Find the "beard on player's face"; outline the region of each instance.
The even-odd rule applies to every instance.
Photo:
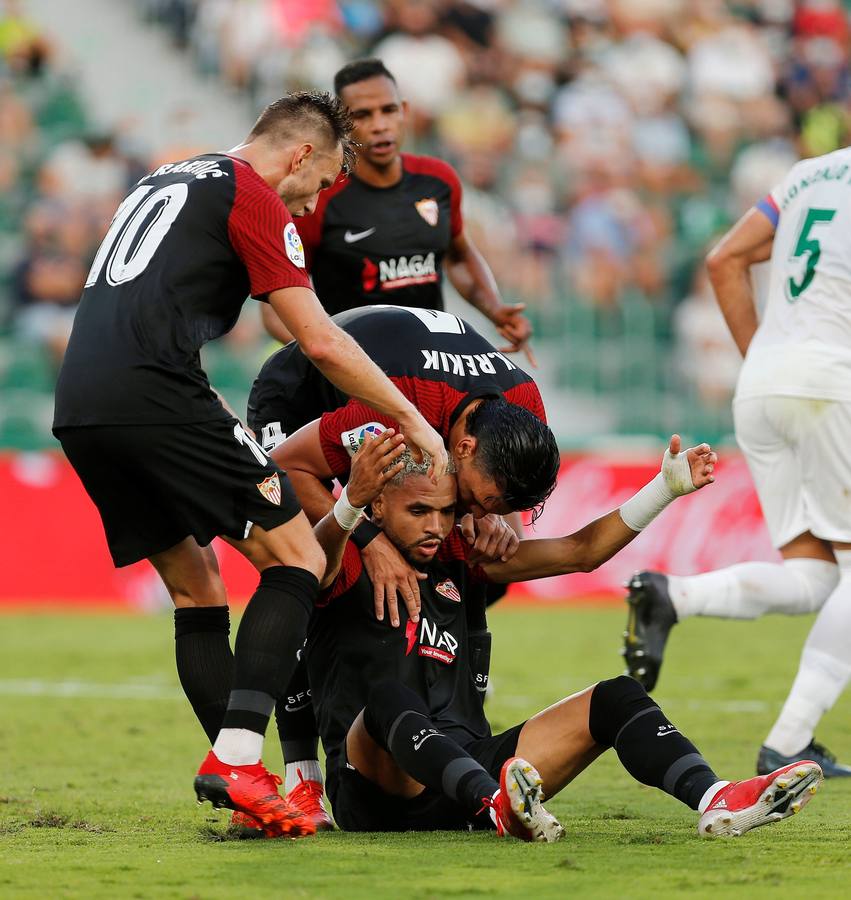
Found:
[[[411,475],[400,485],[388,485],[373,505],[374,519],[407,562],[417,569],[426,570],[436,557],[437,551],[454,525],[456,493],[454,475],[443,476],[435,486],[426,475]]]

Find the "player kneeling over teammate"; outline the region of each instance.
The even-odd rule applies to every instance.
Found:
[[[711,482],[716,456],[706,444],[680,453],[680,438],[673,436],[659,475],[625,504],[568,537],[524,541],[510,560],[470,567],[468,546],[455,527],[456,481],[447,475],[434,484],[407,452],[395,460],[401,438],[389,431],[365,443],[354,458],[347,496],[314,529],[329,561],[319,605],[310,623],[306,653],[314,703],[327,758],[328,791],[339,826],[350,831],[383,831],[488,828],[526,840],[555,841],[564,833],[560,823],[542,807],[543,797],[556,794],[608,747],[614,747],[625,768],[640,782],[660,788],[699,812],[698,832],[704,836],[735,835],[796,813],[816,790],[823,776],[817,763],[801,761],[765,776],[736,783],[720,780],[692,743],[682,736],[638,682],[625,676],[607,680],[565,699],[501,734],[492,735],[471,675],[464,599],[475,581],[508,582],[595,569],[625,546],[671,501]],[[422,606],[419,622],[403,621],[404,628],[391,630],[374,618],[372,586],[350,534],[366,505],[371,504],[375,523],[413,565],[428,576],[420,585]]]

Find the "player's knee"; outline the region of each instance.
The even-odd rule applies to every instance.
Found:
[[[389,750],[389,744],[396,726],[402,717],[409,712],[417,713],[428,717],[428,709],[422,698],[407,686],[395,681],[383,681],[377,683],[370,689],[364,712],[364,725],[371,738],[385,750]]]
[[[317,541],[313,541],[312,544],[304,548],[302,555],[301,567],[315,574],[318,580],[322,580],[325,574],[327,563],[327,559],[324,551]]]
[[[796,611],[803,613],[813,612],[820,609],[840,582],[840,566],[826,560],[802,557],[785,559],[783,565],[785,570],[796,579],[800,587],[801,599],[801,605]]]
[[[228,602],[227,590],[218,572],[209,571],[202,576],[186,580],[180,579],[162,579],[176,608],[185,608],[226,606]]]
[[[306,617],[310,616],[314,608],[318,594],[319,580],[313,573],[300,567],[273,565],[263,570],[260,575],[260,581],[258,589],[265,589],[279,595],[283,601],[292,600],[303,610]]]
[[[324,551],[311,533],[297,547],[293,547],[284,552],[269,553],[265,558],[266,568],[275,566],[299,568],[312,573],[320,582],[325,574],[327,561]]]
[[[589,716],[589,730],[594,741],[602,746],[609,747],[613,746],[621,729],[635,716],[643,711],[657,706],[641,684],[630,676],[623,675],[597,683],[592,693]]]
[[[284,561],[286,565],[296,566],[311,572],[321,581],[325,574],[327,562],[325,553],[312,531],[308,526],[304,534],[300,536],[298,541],[292,543],[287,553],[288,558]]]

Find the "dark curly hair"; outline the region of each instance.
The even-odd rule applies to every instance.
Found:
[[[515,511],[533,510],[533,520],[541,513],[544,503],[555,487],[560,463],[560,453],[553,433],[547,425],[527,409],[500,398],[486,398],[468,414],[465,425],[467,433],[478,439],[474,464],[488,477],[493,479],[502,490],[505,502]]]

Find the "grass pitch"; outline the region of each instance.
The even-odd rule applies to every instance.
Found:
[[[694,814],[668,796],[633,782],[610,751],[549,805],[566,827],[566,840],[552,846],[500,841],[493,834],[353,835],[336,832],[297,842],[225,840],[226,813],[195,806],[191,779],[207,747],[173,672],[171,616],[83,615],[2,615],[0,674],[0,897],[357,898],[514,896],[527,897],[756,897],[772,892],[784,897],[837,897],[846,893],[851,872],[851,783],[828,782],[800,816],[733,840],[709,842],[696,838]],[[674,722],[699,746],[721,776],[734,779],[752,775],[756,753],[791,682],[810,619],[771,619],[748,624],[694,619],[676,628],[657,697]],[[618,654],[624,611],[541,608],[499,608],[492,614],[494,695],[487,706],[495,731],[515,723],[560,697],[621,670]],[[846,759],[851,758],[851,702],[845,696],[823,724],[818,736]],[[271,728],[265,761],[279,771],[280,753]]]

